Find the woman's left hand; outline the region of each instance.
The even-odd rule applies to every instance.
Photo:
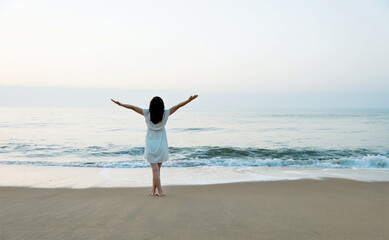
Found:
[[[118,101],[114,101],[116,100],[111,99],[111,101],[120,106],[122,104]]]

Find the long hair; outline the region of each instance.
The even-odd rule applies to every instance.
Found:
[[[160,97],[156,96],[150,101],[149,109],[150,113],[150,119],[152,123],[156,124],[160,122],[162,120],[164,111],[165,109],[163,100]]]

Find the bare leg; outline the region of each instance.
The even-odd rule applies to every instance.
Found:
[[[155,196],[156,195],[156,191],[157,185],[155,183],[154,178],[154,174],[153,167],[152,163],[150,163],[151,169],[152,167],[153,176],[153,180],[152,189],[150,193],[151,196]]]
[[[160,176],[160,171],[162,164],[163,163],[158,163],[159,174]]]
[[[153,177],[153,187],[152,194],[154,191],[154,194],[159,196],[163,196],[163,194],[161,186],[159,170],[159,167],[157,163],[150,163],[151,167],[152,167]],[[159,194],[155,193],[155,190],[158,189]]]
[[[160,172],[162,165],[162,163],[158,163],[158,170],[159,176],[161,176]],[[162,192],[162,188],[161,186],[161,191],[159,191],[159,195],[162,196],[164,196],[164,193]],[[161,180],[160,181],[160,185],[162,185]]]

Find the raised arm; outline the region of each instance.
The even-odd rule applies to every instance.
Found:
[[[176,105],[171,108],[170,109],[170,115],[171,115],[180,108],[184,106],[190,102],[198,97],[198,95],[192,95],[194,96],[190,96],[187,100]]]
[[[143,115],[143,110],[140,108],[132,105],[124,104],[123,104],[118,101],[114,101],[116,100],[111,99],[111,101],[120,106],[123,107],[130,109],[142,115]]]

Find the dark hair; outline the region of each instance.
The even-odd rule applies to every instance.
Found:
[[[150,101],[149,109],[150,113],[150,119],[152,123],[156,124],[160,122],[162,120],[164,111],[164,103],[162,99],[160,97],[156,96]]]

